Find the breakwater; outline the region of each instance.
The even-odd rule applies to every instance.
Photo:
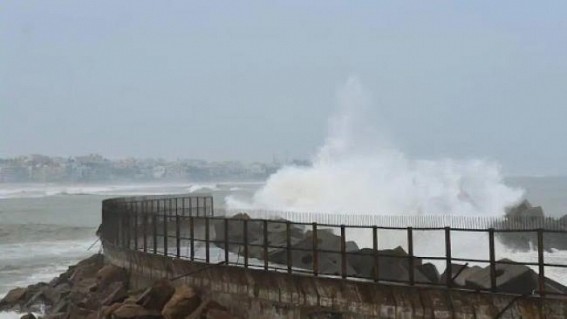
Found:
[[[289,220],[290,214],[257,219],[245,213],[221,217],[213,207],[212,197],[147,197],[112,199],[104,202],[101,235],[106,255],[110,262],[130,270],[134,285],[142,285],[161,277],[184,277],[184,281],[215,293],[243,312],[254,311],[255,315],[277,311],[285,317],[300,318],[309,309],[323,313],[329,312],[350,317],[394,317],[400,313],[407,313],[406,318],[421,318],[437,312],[437,317],[447,316],[479,318],[492,318],[505,310],[500,316],[506,319],[506,312],[520,314],[526,311],[550,318],[566,316],[565,287],[545,276],[546,268],[567,266],[545,262],[545,236],[563,236],[561,229],[532,228],[534,221],[513,224],[526,226],[514,229],[497,226],[507,224],[494,219],[494,227],[485,229],[444,226],[427,221],[429,226],[379,225],[341,225]],[[533,234],[539,239],[537,262],[519,262],[507,259],[497,259],[494,246],[497,233],[518,232]],[[450,240],[460,232],[478,232],[488,236],[488,259],[456,257]],[[443,234],[444,256],[423,256],[415,254],[415,232],[437,231]],[[408,246],[380,250],[379,240],[381,232],[403,232]],[[370,247],[359,247],[356,241],[348,241],[349,234],[368,234]],[[390,295],[381,301],[368,296],[373,295]],[[470,267],[467,263],[486,263],[485,267]],[[431,260],[446,265],[440,272]],[[427,296],[439,296],[433,300]]]

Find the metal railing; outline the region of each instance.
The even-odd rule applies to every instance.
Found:
[[[533,293],[542,297],[567,295],[563,286],[545,276],[550,269],[563,269],[567,275],[567,261],[551,262],[545,260],[551,249],[545,245],[547,236],[567,242],[567,225],[547,221],[496,219],[483,219],[481,224],[492,226],[488,228],[475,227],[464,218],[457,218],[458,228],[447,217],[429,218],[417,217],[412,220],[403,217],[396,221],[407,225],[397,225],[393,216],[387,226],[367,223],[372,221],[370,217],[358,217],[361,222],[347,225],[319,221],[341,221],[340,217],[324,217],[320,215],[268,212],[249,212],[254,218],[241,214],[230,217],[216,216],[211,196],[160,196],[111,199],[103,202],[103,219],[101,237],[104,245],[213,264],[220,263],[248,268],[318,276],[329,276],[347,279],[395,283],[413,286],[441,286],[446,288],[521,294],[530,293],[509,287],[499,280],[506,267],[527,266],[534,269],[533,276],[523,280],[536,280]],[[498,258],[497,239],[508,234],[520,234],[530,242],[537,253],[534,260],[515,261]],[[489,258],[471,258],[466,250],[455,250],[462,234],[468,234],[468,243],[472,237],[481,248],[484,244]],[[464,269],[463,264],[486,266],[478,270],[477,281],[464,283],[459,279]],[[442,277],[426,270],[426,261],[445,268]],[[427,239],[426,251],[438,250],[434,255],[417,252],[424,242],[423,238]],[[511,225],[524,225],[518,228],[511,228]],[[391,242],[402,245],[395,248]]]

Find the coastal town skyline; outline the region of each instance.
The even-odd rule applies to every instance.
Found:
[[[133,157],[121,158],[108,158],[99,154],[91,154],[79,156],[49,156],[36,154],[13,157],[0,158],[0,183],[35,182],[86,182],[109,181],[143,181],[166,180],[209,180],[226,179],[249,180],[263,180],[275,172],[284,164],[305,165],[310,163],[305,160],[279,160],[275,157],[271,162],[249,162],[233,160],[219,161],[209,161],[201,159],[181,159],[171,160],[160,158],[137,158]]]

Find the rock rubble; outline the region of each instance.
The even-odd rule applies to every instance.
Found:
[[[37,319],[32,313],[44,313],[41,319],[206,319],[217,318],[232,319],[238,318],[230,313],[225,307],[213,301],[201,297],[198,291],[187,285],[177,285],[166,279],[158,280],[145,290],[130,291],[128,284],[128,275],[125,270],[105,263],[102,255],[98,254],[90,257],[69,268],[67,271],[48,283],[39,283],[23,288],[16,288],[10,291],[0,302],[0,311],[13,311],[22,313],[22,319]]]

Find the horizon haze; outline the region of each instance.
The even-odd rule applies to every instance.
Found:
[[[274,158],[313,158],[324,143],[328,119],[337,107],[337,94],[351,76],[356,76],[372,100],[363,117],[380,131],[380,136],[412,158],[428,160],[450,159],[480,159],[500,163],[504,175],[567,175],[567,149],[564,139],[567,134],[567,58],[567,3],[556,1],[539,2],[513,1],[461,3],[441,1],[434,4],[415,1],[403,3],[368,1],[356,2],[247,1],[243,2],[137,2],[4,1],[0,13],[0,43],[6,44],[0,51],[0,158],[34,153],[63,156],[97,153],[113,158],[198,158],[208,160],[270,161]]]

